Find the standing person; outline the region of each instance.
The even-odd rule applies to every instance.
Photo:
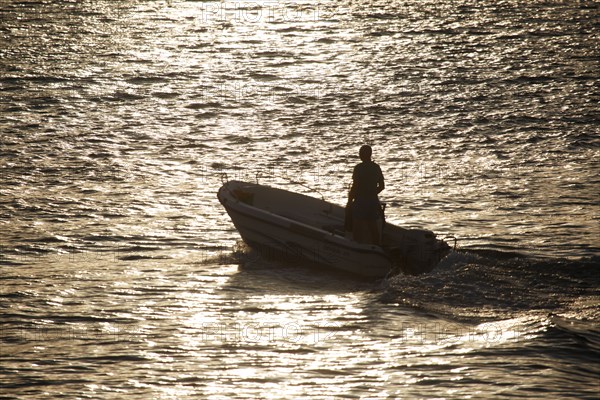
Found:
[[[356,165],[353,171],[353,180],[351,188],[348,195],[348,202],[352,209],[352,227],[354,240],[358,242],[380,245],[381,243],[380,233],[377,224],[377,220],[381,215],[381,207],[379,202],[378,195],[385,187],[383,175],[380,166],[371,160],[372,152],[372,148],[368,145],[362,145],[359,151],[359,155],[362,162]]]

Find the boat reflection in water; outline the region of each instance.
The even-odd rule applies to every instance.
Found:
[[[228,181],[218,190],[218,199],[225,208],[244,241],[252,247],[260,251],[282,256],[305,259],[317,265],[340,270],[363,276],[377,278],[397,273],[418,274],[430,271],[449,253],[450,247],[445,241],[436,238],[433,232],[420,229],[406,229],[390,224],[384,226],[381,246],[356,242],[350,238],[344,228],[345,209],[338,205],[309,196],[263,185],[237,181]]]

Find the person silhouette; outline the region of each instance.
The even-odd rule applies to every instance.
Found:
[[[361,162],[354,167],[352,178],[353,180],[351,188],[348,194],[348,206],[351,207],[353,237],[357,242],[381,245],[381,237],[377,224],[377,219],[381,217],[381,206],[379,202],[378,195],[385,187],[383,174],[379,165],[371,160],[372,152],[372,148],[368,145],[362,145],[359,151],[359,155]]]

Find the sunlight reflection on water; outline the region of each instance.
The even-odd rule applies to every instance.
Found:
[[[584,349],[548,311],[586,319],[598,303],[584,273],[562,276],[565,269],[580,271],[588,266],[551,258],[548,264],[518,261],[504,265],[457,253],[434,275],[378,284],[266,260],[238,247],[239,236],[215,196],[224,176],[309,191],[289,180],[301,181],[335,203],[344,204],[358,145],[369,141],[386,176],[387,217],[390,222],[459,237],[462,248],[479,247],[574,259],[598,254],[598,158],[596,23],[594,2],[450,2],[372,1],[368,6],[354,2],[196,2],[102,1],[69,3],[7,1],[1,3],[0,128],[0,241],[2,320],[0,343],[6,373],[0,379],[9,394],[30,398],[73,394],[97,398],[302,398],[310,396],[356,398],[493,396],[516,392],[525,396],[595,395],[594,347]],[[425,313],[419,301],[452,317],[462,322]],[[387,290],[395,290],[393,302],[380,302]],[[593,328],[582,334],[593,347]],[[576,389],[564,381],[582,383]]]

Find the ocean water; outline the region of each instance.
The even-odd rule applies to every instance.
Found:
[[[152,1],[144,0],[30,1],[0,0],[0,398],[131,398],[135,399],[230,398],[599,398],[600,386],[600,186],[599,41],[600,5],[594,1],[469,1]],[[386,178],[387,221],[403,226],[429,228],[458,246],[431,274],[367,281],[282,260],[269,260],[244,246],[215,194],[225,179],[250,180],[311,194],[343,205],[360,144],[370,143]]]

